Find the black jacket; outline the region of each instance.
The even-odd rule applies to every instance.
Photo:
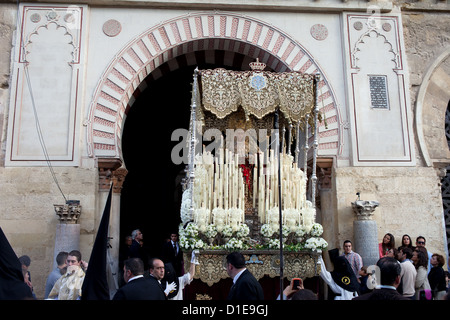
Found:
[[[112,300],[166,300],[165,294],[161,287],[155,278],[146,278],[142,277],[130,281],[119,289],[114,296]]]
[[[382,288],[378,289],[374,289],[373,291],[354,298],[351,300],[410,300],[407,298],[400,294],[397,290],[386,288]]]
[[[246,269],[239,277],[235,284],[231,288],[228,296],[228,300],[263,300],[264,298],[263,291],[261,286],[254,276]]]

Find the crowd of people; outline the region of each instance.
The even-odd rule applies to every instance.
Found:
[[[368,271],[368,266],[364,266],[361,256],[352,250],[352,244],[350,240],[344,241],[343,249],[344,253],[339,256],[338,249],[329,250],[330,257],[335,269],[329,273],[321,256],[319,262],[322,271],[320,275],[335,295],[335,300],[379,300],[383,299],[394,300],[440,300],[449,299],[449,271],[444,271],[445,259],[443,255],[426,250],[426,239],[422,235],[416,238],[415,246],[413,246],[411,237],[407,234],[403,235],[400,246],[396,247],[395,238],[391,233],[386,233],[379,245],[379,259],[375,267]]]
[[[338,248],[328,250],[329,258],[333,266],[326,266],[323,258],[319,254],[320,276],[329,287],[332,299],[341,300],[449,300],[449,271],[444,271],[445,259],[443,255],[429,252],[426,248],[426,239],[422,236],[417,237],[414,247],[410,235],[403,235],[400,246],[396,247],[394,235],[387,232],[379,246],[379,259],[375,267],[364,265],[361,256],[354,251],[350,240],[344,241],[341,255]],[[196,254],[192,253],[189,271],[185,273],[183,265],[183,254],[178,242],[178,234],[172,233],[162,249],[161,257],[149,259],[143,247],[143,233],[137,228],[125,240],[125,244],[120,257],[121,281],[118,289],[110,299],[115,300],[183,300],[183,289],[192,282],[195,274],[195,266],[199,264]],[[82,294],[82,287],[88,263],[82,260],[80,251],[74,250],[70,252],[60,252],[56,258],[56,266],[48,276],[45,286],[45,299],[54,300],[79,300]],[[232,252],[226,258],[226,270],[233,282],[228,296],[228,300],[264,300],[263,288],[246,267],[244,256],[238,252]],[[290,300],[318,300],[318,295],[311,290],[303,288],[302,279],[292,279],[291,283],[282,292],[277,299]],[[21,256],[19,260],[21,264],[25,283],[29,287],[32,297],[36,298],[28,269],[32,260],[27,256]]]

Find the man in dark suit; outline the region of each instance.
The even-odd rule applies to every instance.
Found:
[[[163,251],[163,259],[165,263],[172,263],[175,270],[177,276],[180,277],[184,275],[183,266],[183,253],[179,245],[178,238],[178,233],[171,233],[170,237],[170,241],[167,241],[164,246]]]
[[[228,300],[263,300],[264,298],[263,291],[261,286],[254,276],[246,269],[244,256],[238,252],[234,252],[229,254],[226,258],[227,262],[227,272],[229,276],[233,279],[233,285],[230,290],[228,297]]]
[[[352,299],[355,300],[410,300],[407,298],[400,294],[396,289],[400,283],[400,279],[401,267],[397,260],[391,257],[384,257],[378,260],[377,265],[380,271],[380,279],[377,279],[377,283],[379,283],[375,289],[371,292],[362,295]]]
[[[141,259],[137,258],[129,258],[124,263],[124,279],[126,284],[119,289],[114,296],[112,300],[166,300],[166,297],[160,285],[147,278],[144,278],[144,265]]]

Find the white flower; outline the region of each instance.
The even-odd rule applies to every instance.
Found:
[[[181,248],[185,249],[189,249],[190,245],[189,239],[184,235],[180,235],[179,242],[179,243],[181,247]]]
[[[290,228],[288,226],[284,225],[282,227],[282,233],[284,237],[287,237],[288,236],[290,232]]]
[[[231,237],[233,232],[232,227],[228,225],[226,225],[222,230],[222,232],[221,232],[224,237]]]
[[[197,237],[198,235],[198,225],[194,223],[190,222],[186,227],[184,230],[186,236],[189,237]]]
[[[191,206],[191,191],[190,189],[186,189],[183,193],[182,197],[182,201],[180,211],[181,220],[183,224],[185,224],[190,221],[192,220],[192,215],[190,210]]]
[[[205,236],[206,234],[206,237],[210,238],[214,238],[217,234],[217,227],[213,224],[209,224],[206,229]]]
[[[264,224],[263,226],[262,224],[261,230],[261,234],[265,237],[271,237],[273,235],[274,231],[271,227],[270,224]]]
[[[321,224],[317,223],[315,223],[311,226],[310,233],[313,237],[317,237],[321,236],[323,232],[323,228]]]
[[[244,244],[242,240],[234,238],[232,238],[223,246],[227,249],[232,250],[241,250],[244,248]]]
[[[270,239],[269,244],[269,248],[275,249],[279,249],[280,247],[280,243],[279,239]]]
[[[313,251],[321,252],[324,249],[328,246],[328,244],[323,238],[317,237],[312,237],[308,239],[307,240],[305,244],[305,248],[310,249]]]
[[[306,228],[303,226],[296,226],[291,228],[291,232],[293,232],[299,237],[300,237],[304,236],[307,232],[306,233]]]
[[[243,238],[249,235],[250,230],[247,224],[243,223],[245,224],[240,224],[238,229],[236,233],[236,237],[239,238]]]
[[[197,240],[192,244],[191,245],[192,249],[202,249],[204,248],[206,244],[200,239],[198,240]]]

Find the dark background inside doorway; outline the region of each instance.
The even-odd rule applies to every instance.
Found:
[[[121,194],[120,242],[122,246],[126,236],[131,234],[132,230],[140,228],[144,236],[144,244],[150,257],[157,257],[165,240],[169,237],[171,232],[178,232],[178,227],[181,222],[180,215],[181,198],[182,194],[180,182],[185,175],[186,164],[175,165],[171,158],[172,149],[181,141],[171,141],[172,132],[179,128],[189,129],[193,75],[196,66],[187,66],[171,72],[152,82],[138,97],[128,113],[124,126],[122,141],[122,148],[125,165],[128,171]],[[229,66],[200,63],[198,69],[230,68]]]

